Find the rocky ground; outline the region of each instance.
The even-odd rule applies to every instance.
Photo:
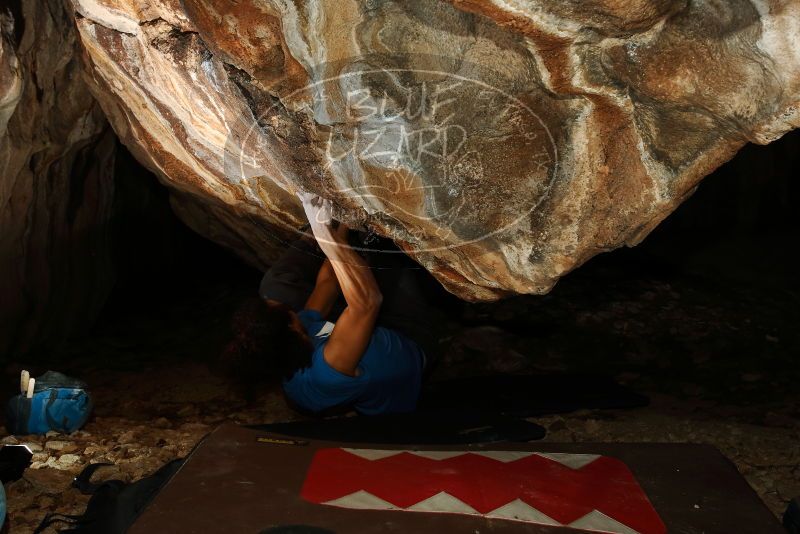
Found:
[[[710,443],[730,458],[771,510],[780,516],[789,499],[800,494],[800,409],[798,385],[798,293],[793,290],[776,291],[747,284],[731,284],[679,274],[665,273],[624,258],[596,261],[562,282],[550,295],[538,298],[516,298],[496,304],[458,305],[452,313],[456,334],[433,379],[488,373],[565,372],[576,370],[608,374],[652,398],[649,407],[627,411],[585,411],[535,419],[548,429],[548,441],[632,441]],[[201,437],[222,421],[267,422],[296,418],[273,388],[249,403],[214,371],[213,363],[228,335],[226,325],[230,314],[254,280],[244,276],[236,285],[217,283],[168,297],[169,304],[136,309],[118,305],[89,338],[66,347],[57,369],[79,376],[89,382],[96,401],[95,416],[84,429],[71,435],[5,436],[2,443],[27,443],[35,455],[22,479],[7,485],[11,533],[31,532],[47,512],[80,513],[88,500],[69,485],[73,476],[91,462],[113,462],[97,476],[132,481],[147,475],[171,459],[186,455]],[[46,361],[18,363],[7,367],[4,382],[13,385],[23,364],[38,372],[50,367]]]

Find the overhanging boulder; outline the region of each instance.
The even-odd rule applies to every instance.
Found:
[[[748,142],[768,143],[800,124],[800,3],[782,0],[691,2],[664,0],[594,1],[492,0],[410,1],[168,0],[72,0],[85,58],[86,79],[122,141],[173,190],[174,208],[190,226],[264,267],[304,221],[295,190],[313,191],[333,199],[340,219],[392,238],[458,296],[472,300],[490,300],[514,293],[543,294],[562,276],[599,252],[637,243],[692,192],[700,180]]]

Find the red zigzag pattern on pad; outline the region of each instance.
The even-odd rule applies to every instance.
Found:
[[[582,518],[598,512],[620,524],[621,530],[608,530],[581,525],[592,530],[611,532],[628,532],[624,527],[641,534],[665,534],[666,528],[627,466],[619,460],[605,456],[573,455],[553,455],[549,458],[542,453],[509,452],[467,452],[355,451],[339,448],[318,450],[312,461],[301,492],[303,498],[314,503],[347,506],[330,502],[365,492],[385,502],[389,506],[379,508],[405,510],[443,492],[471,507],[477,514],[486,515],[518,500],[547,516],[543,521],[528,518],[529,522],[580,526]],[[564,458],[588,458],[587,463],[571,468],[560,460]],[[424,510],[459,513],[458,509],[439,509],[426,506]]]

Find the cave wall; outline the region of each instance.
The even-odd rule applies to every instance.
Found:
[[[678,271],[696,276],[698,281],[713,280],[719,284],[740,287],[770,288],[782,294],[797,292],[800,282],[797,266],[800,261],[800,252],[793,245],[800,234],[800,221],[796,215],[796,206],[800,199],[800,185],[796,178],[800,173],[800,130],[795,130],[767,146],[751,144],[746,146],[730,161],[705,178],[694,195],[685,202],[637,247],[638,252],[652,256],[663,269],[669,266]]]
[[[543,294],[562,276],[598,253],[637,243],[694,191],[701,178],[732,157],[746,142],[769,143],[800,123],[800,54],[795,44],[800,28],[797,3],[787,0],[718,2],[649,1],[580,3],[521,0],[513,5],[489,0],[418,1],[206,1],[72,0],[90,86],[125,145],[175,192],[175,207],[186,223],[262,267],[304,221],[293,192],[306,189],[333,199],[338,218],[391,237],[457,295],[469,300],[489,300],[516,293]]]
[[[113,174],[115,136],[96,101],[88,90],[81,73],[79,46],[72,17],[59,0],[36,0],[17,3],[0,15],[0,357],[10,357],[57,344],[68,336],[88,328],[104,303],[113,284],[109,228],[114,187]]]

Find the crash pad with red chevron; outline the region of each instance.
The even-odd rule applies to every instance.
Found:
[[[710,446],[685,444],[583,443],[514,443],[479,446],[391,446],[305,440],[227,424],[217,428],[202,441],[129,530],[129,534],[180,533],[210,534],[235,532],[270,533],[359,534],[396,533],[437,534],[461,533],[498,534],[652,533],[675,532],[718,534],[785,534],[777,520],[752,491],[731,462]]]
[[[317,451],[312,460],[301,491],[303,498],[314,503],[353,509],[396,510],[411,512],[461,514],[555,526],[569,526],[588,531],[628,534],[665,534],[666,528],[631,472],[622,461],[602,455],[514,451],[440,451],[328,448]]]

